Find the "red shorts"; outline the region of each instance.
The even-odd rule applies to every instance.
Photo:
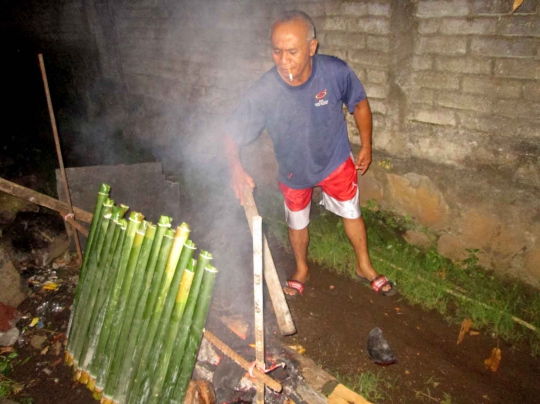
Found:
[[[323,193],[323,199],[321,203],[329,210],[340,216],[348,218],[356,218],[360,217],[357,171],[352,158],[349,158],[337,168],[327,177],[315,186],[321,186]],[[284,197],[287,224],[294,229],[301,229],[305,227],[309,224],[310,203],[313,191],[313,188],[301,189],[292,189],[279,181],[278,186]]]

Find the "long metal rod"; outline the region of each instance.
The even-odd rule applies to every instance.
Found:
[[[67,178],[63,161],[57,127],[50,94],[43,56],[42,54],[38,54],[39,62],[43,81],[46,97],[51,123],[60,168],[63,186],[65,191],[65,201],[68,205],[69,213],[73,215],[73,209]],[[72,227],[74,237],[78,256],[79,264],[82,263],[82,251],[76,227]]]

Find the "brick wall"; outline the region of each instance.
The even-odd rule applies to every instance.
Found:
[[[515,14],[509,14],[513,1],[491,0],[438,0],[417,2],[414,12],[414,45],[408,70],[400,84],[406,98],[406,142],[408,155],[450,165],[480,168],[486,166],[496,168],[503,175],[526,184],[540,186],[540,174],[538,162],[538,151],[540,99],[540,20],[537,1],[525,1]],[[432,141],[440,136],[442,141]]]

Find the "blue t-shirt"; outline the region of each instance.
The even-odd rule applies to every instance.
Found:
[[[324,55],[315,55],[312,60],[312,72],[310,78],[300,86],[294,87],[285,82],[274,67],[250,88],[237,107],[228,123],[227,132],[239,145],[244,145],[256,139],[265,127],[273,142],[276,158],[279,164],[279,181],[294,189],[301,189],[313,187],[325,178],[347,159],[351,151],[348,139],[346,122],[342,108],[344,103],[352,114],[356,105],[366,98],[365,90],[354,72],[345,62],[335,57]]]

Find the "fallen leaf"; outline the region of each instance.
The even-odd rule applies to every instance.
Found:
[[[42,290],[49,290],[54,291],[58,289],[59,287],[60,286],[56,283],[49,281],[48,281],[43,284]]]
[[[444,270],[435,272],[435,275],[440,278],[444,280],[446,279],[446,271],[443,269]]]
[[[8,347],[4,347],[0,348],[0,355],[2,355],[4,354],[13,352],[15,349],[13,347],[9,346]]]
[[[407,374],[407,375],[411,373],[407,370],[405,370],[405,374]]]
[[[520,7],[524,0],[514,0],[512,12],[513,13]]]
[[[39,318],[38,317],[34,317],[29,325],[30,327],[34,327],[39,321]]]
[[[329,288],[331,290],[332,290],[336,287],[334,285],[330,285]]]
[[[56,366],[62,362],[63,358],[58,358],[58,359],[51,363],[50,365],[51,367],[55,367]]]
[[[476,331],[471,331],[468,333],[472,336],[475,336],[480,334],[480,332]]]
[[[45,355],[48,351],[50,346],[46,346],[40,353],[42,354],[40,355]]]
[[[469,332],[472,322],[469,318],[465,318],[462,323],[461,325],[461,329],[458,338],[457,343],[459,346],[463,340],[466,333]]]
[[[484,361],[487,370],[491,370],[492,372],[496,372],[500,366],[500,362],[502,358],[501,350],[498,348],[493,348],[490,357]]]

